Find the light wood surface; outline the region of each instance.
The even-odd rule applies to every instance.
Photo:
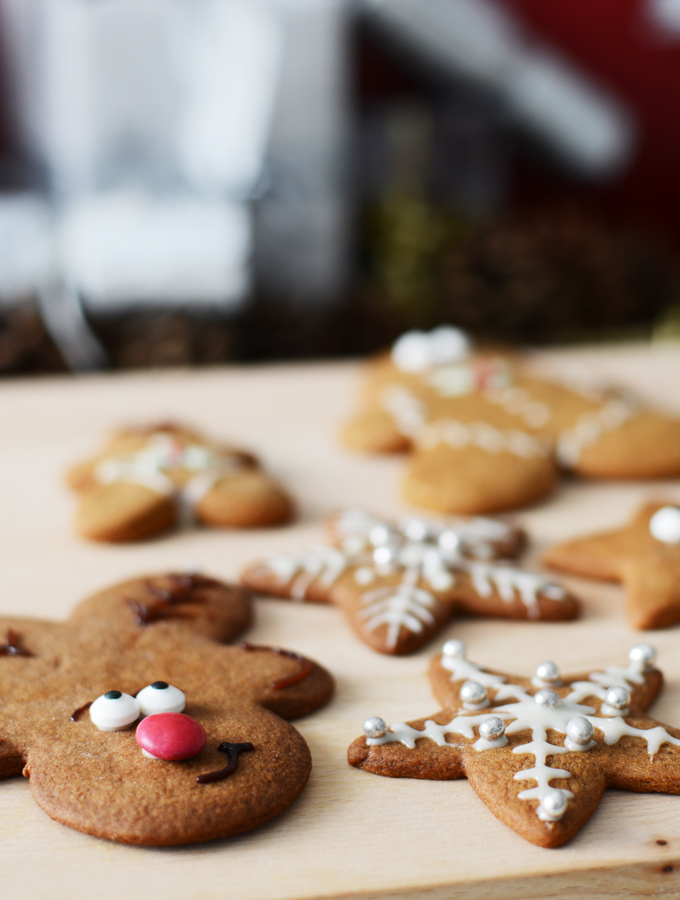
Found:
[[[405,512],[396,492],[402,461],[349,455],[334,440],[341,420],[353,408],[360,367],[346,363],[6,382],[0,385],[0,613],[61,619],[85,595],[118,579],[192,563],[217,576],[234,579],[245,564],[266,553],[322,541],[322,516],[338,505],[361,504],[385,515]],[[336,609],[258,600],[256,625],[248,639],[294,648],[323,662],[337,677],[337,696],[329,707],[297,724],[313,750],[314,770],[308,788],[285,814],[254,833],[204,846],[162,850],[123,847],[77,833],[48,819],[33,801],[23,778],[0,783],[0,896],[4,900],[138,897],[168,900],[306,900],[310,898],[426,898],[430,899],[680,897],[680,797],[608,792],[595,815],[568,846],[546,851],[526,842],[495,819],[466,783],[384,779],[347,766],[346,749],[369,714],[395,721],[418,717],[437,710],[425,672],[440,642],[409,658],[385,658],[357,642]],[[117,424],[179,418],[256,450],[299,499],[301,517],[293,527],[260,532],[191,531],[127,547],[91,545],[74,536],[70,526],[74,505],[62,482],[63,469],[97,447],[103,435]],[[624,660],[629,647],[640,638],[623,623],[621,589],[573,579],[568,583],[584,597],[585,616],[572,624],[536,624],[467,619],[452,622],[441,639],[456,635],[468,643],[471,657],[496,668],[529,671],[544,658],[553,658],[567,672]],[[550,501],[515,516],[533,535],[533,556],[553,541],[620,523],[642,499],[667,496],[680,502],[680,483],[591,483],[566,481]],[[549,354],[545,363],[585,365],[680,413],[680,346],[666,345]],[[663,721],[680,725],[680,628],[644,634],[656,647],[669,683],[652,713]]]

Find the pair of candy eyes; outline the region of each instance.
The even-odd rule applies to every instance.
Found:
[[[161,680],[145,687],[135,696],[116,690],[109,691],[96,699],[90,706],[90,719],[99,730],[106,731],[122,730],[135,722],[141,716],[146,716],[162,713],[179,713],[184,710],[186,703],[184,692]]]

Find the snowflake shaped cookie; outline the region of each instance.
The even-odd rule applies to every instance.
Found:
[[[241,578],[247,586],[262,593],[293,600],[336,604],[343,610],[357,634],[376,651],[391,654],[411,653],[424,645],[459,611],[478,615],[528,619],[559,620],[574,618],[578,612],[578,602],[554,581],[542,575],[517,568],[508,558],[517,555],[523,544],[523,534],[505,523],[481,518],[431,522],[411,516],[396,525],[360,510],[351,509],[338,513],[330,520],[331,547],[314,547],[300,552],[275,554],[247,568]]]
[[[409,503],[446,513],[483,514],[523,506],[546,495],[555,485],[562,469],[589,477],[622,478],[672,477],[680,474],[680,420],[651,410],[595,378],[582,375],[560,381],[539,376],[522,357],[474,351],[455,329],[441,328],[429,333],[410,332],[396,342],[391,354],[371,363],[365,393],[364,409],[347,424],[342,435],[347,447],[377,453],[412,452],[403,484],[404,497]]]
[[[79,532],[90,539],[111,542],[135,541],[151,537],[181,524],[196,522],[217,527],[261,527],[283,523],[291,518],[293,511],[292,503],[283,491],[259,466],[251,455],[241,450],[209,442],[197,433],[171,423],[120,432],[115,435],[99,456],[72,468],[67,476],[68,484],[82,495],[75,523]]]
[[[552,548],[543,556],[545,564],[555,569],[592,579],[621,582],[626,592],[626,615],[630,624],[637,629],[650,629],[664,627],[680,622],[680,505],[657,503],[644,505],[624,528],[592,535],[563,543]]]
[[[204,841],[248,831],[284,811],[304,787],[311,769],[311,757],[303,737],[286,721],[320,708],[332,695],[333,681],[325,670],[295,653],[252,645],[223,646],[251,623],[251,602],[248,592],[200,575],[168,574],[133,580],[110,588],[79,604],[66,622],[0,618],[0,778],[26,775],[35,800],[52,819],[87,833],[125,843],[160,846]]]
[[[662,687],[662,675],[653,665],[655,651],[646,644],[632,648],[627,666],[609,667],[574,676],[562,676],[554,662],[542,662],[531,679],[489,670],[467,660],[463,643],[452,639],[444,645],[444,652],[433,660],[431,674],[435,693],[445,708],[431,718],[389,726],[377,716],[364,723],[364,735],[349,747],[349,763],[373,773],[390,776],[448,780],[465,777],[496,817],[530,841],[543,847],[556,847],[570,840],[595,811],[607,787],[640,792],[680,793],[680,729],[660,724],[644,713]]]

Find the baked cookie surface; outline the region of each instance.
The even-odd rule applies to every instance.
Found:
[[[305,786],[311,769],[310,751],[301,735],[286,720],[312,712],[326,703],[334,690],[331,677],[322,667],[289,651],[248,645],[222,646],[251,623],[251,601],[246,591],[203,576],[156,575],[119,584],[83,601],[63,623],[0,618],[0,759],[0,776],[27,775],[34,799],[50,817],[82,832],[124,843],[163,846],[206,841],[247,831],[273,818],[289,806]]]
[[[396,655],[413,652],[426,644],[457,613],[521,619],[558,621],[577,617],[578,601],[556,582],[543,575],[518,568],[512,562],[524,545],[525,537],[522,531],[497,520],[481,518],[429,521],[412,516],[395,524],[355,508],[337,513],[329,521],[330,546],[314,547],[297,552],[274,554],[248,567],[241,576],[244,584],[255,591],[290,600],[334,604],[343,610],[352,628],[363,641],[379,652]]]
[[[349,746],[349,764],[379,775],[436,780],[466,779],[494,815],[526,839],[542,847],[557,847],[569,841],[594,813],[607,787],[637,792],[680,793],[680,729],[662,725],[644,713],[662,688],[662,674],[652,665],[656,652],[646,644],[632,648],[627,666],[614,666],[573,676],[563,676],[553,662],[541,662],[532,678],[497,672],[468,661],[463,643],[456,640],[446,642],[443,654],[433,659],[430,674],[435,693],[444,708],[430,718],[388,726],[379,716],[366,719],[363,736]]]
[[[235,528],[263,527],[285,523],[293,517],[293,502],[279,485],[263,471],[250,453],[234,447],[209,441],[196,432],[173,423],[163,423],[142,428],[125,430],[115,434],[98,456],[75,466],[67,473],[67,484],[81,495],[76,518],[76,529],[86,538],[107,542],[128,542],[150,538],[182,524],[197,523],[214,527]]]

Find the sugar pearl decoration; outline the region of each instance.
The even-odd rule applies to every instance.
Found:
[[[452,658],[459,658],[464,659],[466,654],[466,646],[463,641],[456,639],[451,639],[446,641],[442,649],[443,655]]]
[[[551,661],[544,661],[536,668],[536,679],[547,684],[558,684],[560,681],[560,673],[556,664]]]
[[[395,548],[386,544],[376,548],[373,553],[374,562],[378,565],[388,565],[394,562],[396,557]]]
[[[539,705],[551,708],[558,708],[562,703],[560,696],[553,690],[549,688],[544,688],[539,690],[534,697],[535,702]]]
[[[417,518],[409,518],[402,521],[401,526],[402,530],[408,539],[413,541],[420,542],[428,539],[428,528],[427,524],[424,520]]]
[[[656,651],[654,647],[648,644],[642,644],[632,647],[629,653],[629,661],[641,670],[648,668],[654,661],[656,657]]]
[[[608,706],[616,710],[621,710],[626,709],[630,701],[630,693],[625,687],[617,685],[608,689],[604,698],[604,703]]]
[[[90,719],[99,730],[106,731],[117,731],[125,729],[136,721],[140,715],[140,706],[135,697],[117,690],[111,690],[97,698],[90,706]]]
[[[386,525],[379,524],[371,527],[369,534],[369,541],[375,548],[383,545],[389,541],[391,534],[390,530]]]
[[[657,540],[663,543],[670,544],[675,544],[680,543],[680,508],[673,506],[664,506],[652,515],[649,524],[649,529],[652,536]]]
[[[172,712],[179,713],[183,711],[186,705],[185,695],[182,691],[164,681],[157,681],[141,690],[135,697],[139,703],[142,715],[148,715],[165,712]]]
[[[561,790],[557,789],[550,789],[544,796],[540,804],[542,812],[548,820],[555,820],[560,818],[564,815],[567,805],[567,798]]]
[[[478,682],[468,680],[463,683],[460,690],[460,698],[466,708],[477,708],[487,703],[487,692],[484,686]]]
[[[385,735],[388,729],[387,723],[381,717],[373,716],[364,721],[363,729],[365,736],[369,738],[379,738]]]
[[[584,716],[577,716],[568,721],[566,730],[567,738],[574,744],[580,746],[586,746],[592,741],[594,733],[594,727]]]
[[[438,543],[442,550],[449,553],[456,552],[460,549],[461,543],[461,539],[454,531],[446,530],[441,533],[438,539]]]
[[[483,721],[479,726],[479,734],[481,738],[490,741],[494,741],[504,736],[505,732],[505,723],[499,716],[491,716]]]

